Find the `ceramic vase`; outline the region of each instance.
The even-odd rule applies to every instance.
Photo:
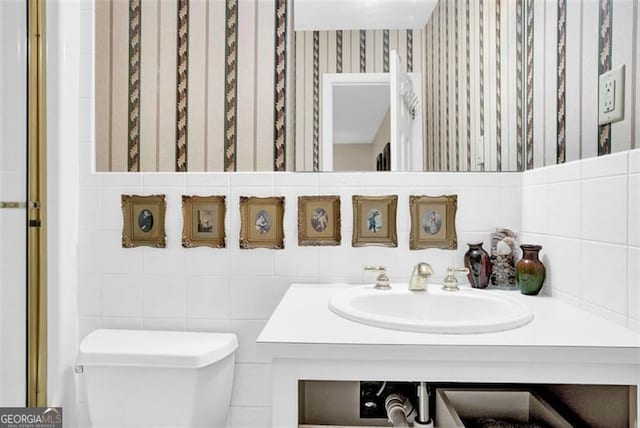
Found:
[[[474,288],[488,288],[491,272],[491,261],[489,255],[482,247],[483,243],[479,242],[477,243],[468,243],[469,248],[464,257],[464,264],[467,269],[469,269],[468,277],[470,285]]]
[[[523,245],[520,246],[523,252],[522,259],[516,264],[516,280],[522,294],[529,295],[537,295],[540,291],[544,283],[546,272],[544,265],[539,259],[539,253],[542,248],[540,245]]]

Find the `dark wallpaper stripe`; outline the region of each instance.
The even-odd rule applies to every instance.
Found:
[[[187,111],[188,101],[188,60],[189,0],[178,0],[177,17],[177,22],[178,28],[177,35],[176,88],[177,86],[176,99],[176,171],[181,172],[187,171],[187,139],[188,117]]]
[[[343,30],[337,30],[336,33],[336,73],[343,73]]]
[[[460,149],[459,126],[459,85],[457,84],[459,76],[459,19],[458,17],[459,13],[458,2],[456,0],[454,8],[454,26],[455,48],[454,58],[455,70],[455,80],[456,84],[454,85],[455,91],[455,162],[453,169],[457,171],[460,170]]]
[[[611,55],[612,49],[611,45],[612,31],[612,0],[599,0],[599,29],[598,50],[599,54],[598,61],[598,76],[611,69]],[[611,153],[611,124],[599,126],[598,141],[598,155],[603,155]]]
[[[437,124],[438,122],[437,155],[437,170],[442,170],[442,142],[443,138],[441,126],[442,122],[442,118],[441,103],[442,97],[441,72],[440,74],[441,66],[441,16],[440,9],[441,3],[438,3],[437,10],[437,26],[436,30],[437,34],[437,57],[436,62],[438,65],[437,69],[436,82],[438,87],[436,105],[437,105],[438,117]]]
[[[566,0],[558,0],[558,21],[557,44],[558,48],[557,55],[557,148],[556,161],[558,164],[566,162],[566,136],[565,121],[566,107],[565,103],[566,91]]]
[[[523,0],[517,0],[516,9],[516,83],[517,87],[516,94],[516,107],[517,111],[516,118],[516,153],[517,170],[522,172],[523,160],[522,162],[523,144],[523,137],[522,133],[523,129],[523,114],[522,101],[523,79]]]
[[[383,30],[383,72],[389,72],[389,30]]]
[[[502,123],[501,116],[502,118],[501,99],[501,9],[501,4],[500,0],[495,0],[496,51],[496,118],[497,116],[496,125],[496,165],[497,171],[502,171],[502,129],[501,127]]]
[[[275,7],[275,25],[274,64],[274,167],[274,171],[286,171],[286,60],[287,13],[287,0],[276,0]]]
[[[140,83],[141,74],[140,61],[141,54],[140,50],[141,40],[141,0],[129,0],[129,50],[128,73],[128,145],[127,168],[128,172],[138,172],[140,168],[139,155],[140,157],[140,94],[141,90]]]
[[[526,32],[527,36],[526,49],[526,169],[532,169],[534,165],[533,162],[533,126],[534,122],[533,109],[533,54],[534,36],[533,32],[534,28],[534,10],[533,8],[534,0],[526,0]]]
[[[480,125],[479,123],[480,134],[478,135],[485,137],[485,109],[484,105],[485,101],[484,94],[484,48],[485,50],[484,41],[484,0],[479,0],[479,117]],[[485,170],[485,166],[483,162],[481,170]]]
[[[360,73],[366,73],[366,30],[359,30],[359,67]]]
[[[465,0],[465,38],[466,60],[465,58],[466,75],[465,79],[466,83],[466,125],[467,147],[467,170],[471,170],[472,163],[471,160],[471,96],[470,94],[471,82],[470,61],[471,63],[470,46],[470,0]]]
[[[409,73],[413,72],[413,29],[408,29],[410,30],[406,30],[407,58],[406,60],[407,64],[407,72]]]
[[[226,38],[225,49],[225,69],[224,132],[224,171],[236,171],[236,159],[237,125],[236,121],[237,109],[237,60],[238,56],[237,49],[238,33],[237,35],[238,12],[238,7],[237,0],[226,0],[225,21],[226,30],[225,33]]]
[[[450,110],[447,103],[445,126],[445,137],[444,146],[446,161],[446,166],[447,170],[451,170],[450,149]],[[444,3],[445,5],[445,11],[444,15],[445,21],[445,68],[447,75],[450,69],[449,60],[450,45],[449,40],[449,3],[448,1]],[[445,81],[445,95],[448,99],[450,93],[449,88],[449,80],[448,75]]]
[[[320,84],[319,67],[319,31],[314,31],[313,34],[313,171],[320,171],[319,158],[319,106],[319,88]]]

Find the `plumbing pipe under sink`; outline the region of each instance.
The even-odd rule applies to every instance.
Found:
[[[405,403],[405,399],[401,395],[393,393],[389,395],[385,400],[385,406],[387,413],[387,417],[394,427],[408,427],[410,426],[408,418],[408,414],[412,412],[407,410]]]
[[[396,393],[389,394],[385,400],[385,407],[388,419],[394,427],[415,427],[434,428],[434,424],[430,416],[428,398],[428,390],[426,382],[419,382],[417,386],[418,409],[414,408],[410,400],[406,399],[403,395]]]

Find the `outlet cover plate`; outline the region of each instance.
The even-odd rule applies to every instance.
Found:
[[[617,68],[604,73],[599,76],[599,112],[598,121],[599,125],[604,125],[610,123],[619,121],[624,119],[625,68],[625,65],[622,65]]]

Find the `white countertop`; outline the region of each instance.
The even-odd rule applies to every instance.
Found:
[[[475,334],[436,334],[407,332],[370,326],[347,320],[333,313],[328,306],[330,296],[348,284],[292,284],[276,309],[257,340],[258,353],[274,358],[344,358],[397,359],[401,356],[410,359],[433,359],[444,358],[462,360],[471,358],[464,351],[474,351],[473,358],[506,358],[559,361],[571,354],[572,360],[578,359],[587,362],[625,363],[636,364],[640,363],[640,334],[550,296],[524,296],[517,291],[483,290],[488,293],[504,293],[526,303],[534,313],[534,319],[525,326],[503,332]],[[391,286],[406,287],[406,283]],[[429,288],[441,286],[433,283]],[[363,352],[363,347],[367,348],[370,352]]]

